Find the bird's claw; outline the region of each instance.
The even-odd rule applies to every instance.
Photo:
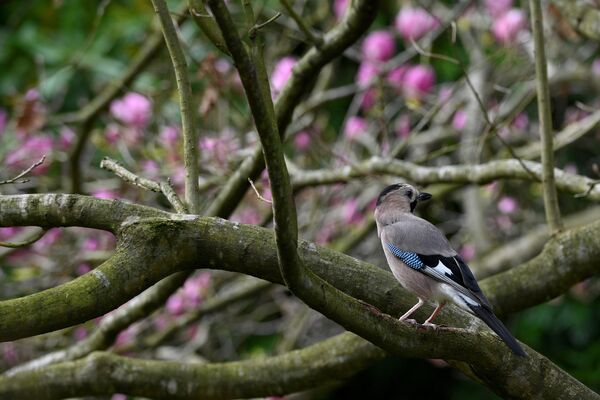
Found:
[[[437,330],[439,326],[436,324],[429,322],[425,322],[421,325],[424,327],[427,327],[433,329],[433,330]]]
[[[399,321],[404,322],[410,325],[416,326],[420,324],[414,319],[410,319],[406,318],[404,319],[399,319]]]

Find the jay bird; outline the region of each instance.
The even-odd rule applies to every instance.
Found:
[[[424,325],[435,326],[432,322],[448,300],[484,321],[507,345],[516,354],[522,356],[526,355],[522,347],[498,318],[494,314],[489,302],[481,290],[476,280],[468,266],[451,246],[442,232],[429,222],[413,214],[418,202],[430,199],[432,195],[420,191],[408,184],[400,183],[386,187],[378,197],[374,214],[378,232],[387,261],[394,276],[406,289],[414,293],[418,298],[418,303],[401,316],[400,320],[405,320],[428,300],[435,302],[437,306]]]

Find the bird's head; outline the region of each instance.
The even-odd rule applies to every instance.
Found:
[[[388,186],[379,194],[376,205],[376,210],[378,209],[390,207],[398,211],[409,212],[413,212],[419,202],[428,200],[433,196],[429,193],[421,192],[413,186],[405,183],[400,183]]]

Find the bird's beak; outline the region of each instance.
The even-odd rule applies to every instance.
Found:
[[[430,199],[433,196],[430,193],[422,192],[417,196],[417,200],[421,201],[425,201]]]

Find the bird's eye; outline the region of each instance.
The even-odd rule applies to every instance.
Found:
[[[406,195],[408,198],[412,198],[413,194],[412,190],[408,190],[406,191]]]

